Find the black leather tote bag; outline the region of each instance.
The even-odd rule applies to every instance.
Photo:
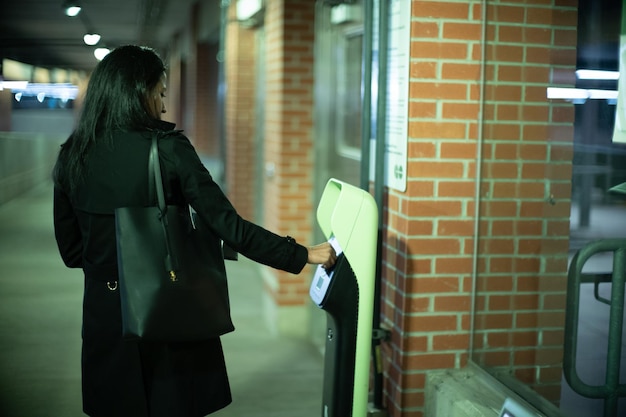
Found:
[[[154,176],[154,182],[150,181],[156,187],[158,206],[146,207],[124,207],[115,210],[116,223],[118,266],[123,328],[124,338],[169,342],[195,341],[216,337],[234,330],[231,318],[226,274],[221,240],[197,217],[193,215],[190,207],[166,206],[158,154],[158,139],[153,137],[149,160],[150,177]]]

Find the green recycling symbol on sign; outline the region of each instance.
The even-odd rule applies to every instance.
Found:
[[[398,164],[394,166],[394,177],[397,179],[402,179],[404,175],[403,169],[402,165]]]

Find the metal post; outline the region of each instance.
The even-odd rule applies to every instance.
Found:
[[[375,331],[380,329],[380,311],[383,241],[384,196],[386,133],[387,99],[387,74],[388,28],[388,14],[389,2],[385,0],[378,0],[378,72],[377,85],[378,83],[376,130],[375,176],[374,197],[379,209],[379,214],[376,272],[374,319],[373,327]],[[382,409],[382,369],[380,349],[381,335],[372,339],[372,351],[374,367],[374,395],[373,402],[375,408]]]
[[[626,271],[626,248],[619,248],[614,252],[613,269],[613,276],[611,286],[611,301],[609,317],[608,347],[606,367],[606,381],[605,385],[608,389],[607,395],[604,406],[604,417],[617,416],[618,398],[619,398],[617,390],[619,386],[621,354],[622,344],[622,331],[624,304],[624,287]]]
[[[362,64],[362,92],[363,90],[362,103],[361,136],[361,155],[360,188],[369,192],[370,186],[370,181],[369,177],[370,171],[370,163],[371,149],[370,145],[372,130],[372,120],[371,115],[372,111],[372,77],[373,35],[373,0],[364,0],[364,30],[363,41]]]
[[[568,277],[563,369],[566,380],[573,390],[583,396],[589,398],[604,399],[604,417],[617,417],[618,398],[626,397],[626,384],[620,384],[619,378],[622,342],[622,328],[625,296],[624,295],[626,276],[626,239],[606,239],[589,243],[577,252],[571,262]],[[578,374],[576,367],[578,332],[578,323],[580,296],[580,284],[585,283],[605,281],[604,274],[586,274],[582,272],[584,265],[594,254],[613,251],[613,268],[611,280],[611,298],[610,303],[607,357],[605,380],[604,385],[589,385],[582,381]]]

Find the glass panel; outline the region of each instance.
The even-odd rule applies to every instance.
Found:
[[[338,103],[337,112],[336,138],[337,154],[354,159],[360,159],[361,141],[361,124],[362,70],[362,50],[363,36],[362,27],[355,30],[344,31],[339,40],[340,46],[336,51],[338,56],[337,67],[337,90],[336,102]]]
[[[585,417],[626,414],[626,400],[604,400],[604,396],[618,392],[617,388],[606,389],[604,384],[626,382],[626,354],[620,334],[626,334],[622,310],[618,307],[609,326],[610,309],[623,300],[626,251],[614,252],[602,249],[577,273],[568,274],[582,257],[577,251],[598,240],[621,239],[615,244],[626,249],[626,195],[608,191],[626,181],[626,144],[613,142],[616,108],[617,71],[619,67],[622,0],[583,0],[543,6],[534,2],[515,3],[500,1],[487,1],[484,54],[483,117],[480,134],[482,154],[478,164],[480,175],[476,261],[475,301],[471,358],[546,414]],[[577,70],[600,70],[609,72],[585,74]],[[617,335],[615,349],[609,348],[611,338]],[[615,371],[616,377],[606,376]]]
[[[329,3],[320,1],[316,5],[315,34],[315,112],[314,117],[315,153],[315,170],[317,174],[316,195],[320,196],[327,179],[334,178],[356,185],[360,184],[361,158],[361,119],[363,22],[352,18],[345,20],[331,18],[332,7]],[[360,7],[360,2],[354,2],[351,6]]]

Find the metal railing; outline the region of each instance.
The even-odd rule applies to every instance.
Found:
[[[626,397],[626,384],[620,384],[620,367],[622,343],[622,328],[625,297],[624,293],[626,277],[626,239],[606,239],[589,243],[578,251],[571,261],[568,272],[566,315],[563,365],[565,378],[573,390],[584,397],[598,399],[604,399],[604,417],[617,417],[618,401],[619,397]],[[610,306],[607,356],[605,380],[604,385],[590,385],[582,381],[577,373],[576,364],[579,312],[580,288],[582,283],[594,283],[594,295],[597,300]],[[595,254],[613,252],[613,266],[612,273],[596,274],[582,273],[583,266]],[[598,288],[600,283],[611,283],[611,296],[610,300],[600,296]]]

